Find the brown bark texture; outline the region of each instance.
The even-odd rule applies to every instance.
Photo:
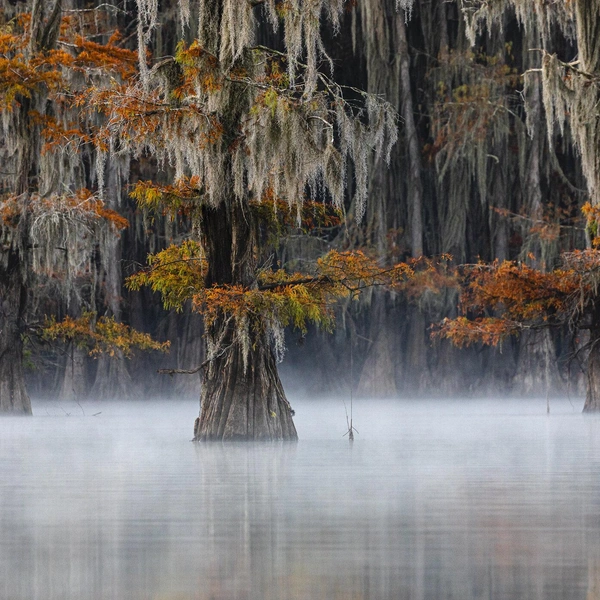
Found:
[[[277,371],[276,362],[267,340],[260,336],[251,339],[249,354],[244,362],[244,350],[232,324],[220,323],[207,334],[211,337],[225,332],[225,339],[229,339],[231,346],[223,351],[223,355],[212,360],[203,377],[201,396],[201,416],[194,434],[197,441],[295,440],[298,436],[292,419],[293,412],[286,398]]]
[[[590,330],[590,349],[587,361],[587,382],[586,397],[583,412],[600,412],[600,305],[594,311],[592,317],[592,324]]]
[[[277,370],[275,357],[266,331],[260,322],[252,322],[246,330],[238,325],[235,317],[224,315],[207,328],[205,335],[208,346],[208,362],[203,376],[201,392],[201,415],[195,426],[194,437],[195,441],[272,440],[297,440],[297,434],[292,418],[293,412],[286,398]],[[256,234],[251,213],[247,208],[236,202],[224,202],[218,208],[205,207],[202,217],[201,234],[209,265],[206,285],[240,284],[246,286],[255,285],[257,259]]]
[[[414,118],[414,114],[410,74],[410,61],[405,22],[402,14],[396,18],[398,45],[400,59],[401,95],[402,114],[409,155],[408,192],[408,199],[411,218],[411,251],[413,258],[423,255],[423,190],[421,178],[422,167],[421,162],[421,148]]]
[[[24,383],[23,368],[23,352],[22,331],[26,297],[26,290],[21,281],[21,274],[16,253],[10,252],[4,265],[0,264],[0,413],[26,414],[32,414],[31,403]]]

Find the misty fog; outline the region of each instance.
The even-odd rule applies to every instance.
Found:
[[[296,443],[191,444],[191,426],[198,410],[197,401],[78,402],[34,402],[34,417],[0,419],[0,597],[7,600],[164,599],[290,600],[309,599],[402,599],[595,598],[600,582],[600,418],[581,414],[578,402],[551,400],[551,415],[546,415],[546,399],[488,400],[354,401],[353,422],[359,432],[353,444],[348,443],[344,399],[293,398],[300,441]]]

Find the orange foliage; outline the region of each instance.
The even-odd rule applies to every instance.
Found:
[[[463,316],[452,319],[445,318],[437,329],[434,330],[434,335],[450,339],[453,344],[458,347],[465,347],[476,343],[480,343],[491,346],[496,346],[511,335],[517,335],[522,329],[522,324],[505,318],[481,317],[472,319]]]
[[[184,42],[180,42],[177,47],[175,57],[175,61],[181,66],[182,72],[182,77],[179,86],[175,87],[173,94],[177,99],[181,99],[186,96],[194,94],[195,86],[198,85],[203,91],[208,93],[218,91],[223,87],[224,77],[219,68],[219,59],[207,51],[195,39],[189,47]]]
[[[86,312],[79,318],[66,317],[58,323],[53,317],[47,319],[42,331],[42,338],[48,341],[73,342],[79,347],[87,349],[90,356],[97,356],[104,353],[114,358],[120,354],[126,357],[132,357],[133,349],[167,351],[170,345],[169,341],[162,343],[156,342],[147,334],[139,332],[122,323],[116,321],[112,318],[103,316],[97,319],[96,313]]]
[[[289,273],[282,269],[264,271],[260,273],[257,287],[247,287],[239,285],[214,286],[200,289],[191,296],[193,309],[203,314],[208,326],[220,318],[248,319],[254,327],[262,327],[264,323],[275,320],[283,326],[291,325],[305,332],[309,321],[330,330],[333,325],[333,304],[341,298],[357,295],[366,287],[392,281],[410,273],[410,268],[405,265],[390,269],[383,269],[372,259],[361,252],[342,252],[332,251],[317,261],[315,273]]]
[[[600,207],[596,206],[592,206],[591,202],[587,202],[582,206],[582,211],[587,221],[586,226],[592,242],[592,246],[596,247],[600,246],[600,238],[598,225],[600,222]]]
[[[461,298],[459,308],[462,315],[454,319],[444,319],[435,330],[434,335],[449,339],[457,346],[466,346],[477,342],[495,346],[508,336],[519,333],[522,329],[534,329],[572,323],[582,317],[594,298],[598,287],[596,281],[600,272],[600,252],[593,250],[586,250],[563,254],[563,267],[549,272],[543,272],[523,264],[508,261],[464,266],[461,270]]]
[[[30,118],[42,125],[41,134],[45,141],[42,151],[47,152],[58,146],[66,146],[72,143],[78,146],[92,141],[91,135],[84,132],[76,123],[72,123],[66,126],[53,117],[46,115],[41,115],[35,111],[30,111]]]
[[[415,295],[417,286],[410,283],[420,278],[420,287],[427,283],[423,289],[432,290],[441,283],[444,274],[437,275],[439,264],[431,260],[421,259],[389,266],[382,265],[375,259],[360,251],[332,251],[318,259],[313,271],[290,273],[283,269],[266,269],[260,272],[255,284],[247,287],[240,285],[216,285],[206,288],[204,284],[207,264],[201,248],[196,242],[188,241],[179,246],[172,246],[163,251],[149,257],[150,267],[129,278],[127,285],[134,290],[146,285],[161,293],[165,307],[181,309],[186,301],[190,301],[194,310],[201,313],[209,325],[220,318],[245,319],[257,329],[274,320],[282,326],[291,325],[305,332],[309,321],[330,330],[334,322],[333,306],[340,298],[356,298],[367,288],[381,286]]]
[[[134,76],[136,69],[137,53],[118,46],[120,34],[115,31],[106,44],[101,44],[90,40],[76,30],[73,19],[66,17],[62,20],[59,48],[35,52],[29,55],[29,34],[30,14],[24,14],[14,19],[0,31],[0,109],[10,111],[20,104],[19,98],[30,98],[34,92],[42,90],[59,97],[63,92],[69,96],[75,91],[71,89],[70,72],[78,72],[88,75],[100,69],[104,75],[111,75],[126,80]]]
[[[109,73],[120,76],[124,80],[128,80],[137,73],[137,53],[118,46],[121,36],[119,32],[115,32],[110,38],[106,44],[100,44],[87,39],[83,35],[78,35],[75,41],[76,51],[71,64],[72,68],[84,72],[90,69],[100,69],[104,74]]]
[[[270,320],[275,320],[283,326],[291,325],[305,332],[309,321],[329,330],[334,326],[334,305],[343,298],[356,298],[366,289],[380,286],[388,289],[415,294],[416,282],[420,277],[422,282],[438,268],[432,260],[418,259],[389,266],[382,265],[374,258],[361,251],[331,251],[318,260],[314,271],[310,273],[289,273],[282,269],[264,271],[260,273],[257,286],[253,289],[240,286],[215,286],[201,290],[192,296],[192,304],[195,310],[202,313],[206,321],[210,324],[220,317],[246,318],[259,327]],[[430,282],[433,289],[433,277]]]
[[[101,149],[107,151],[109,140],[113,134],[129,143],[143,145],[150,137],[156,147],[169,146],[170,140],[164,129],[166,117],[168,118],[169,128],[182,129],[190,120],[197,121],[202,128],[197,134],[198,148],[201,149],[218,143],[222,137],[223,129],[217,115],[209,113],[205,103],[198,101],[175,105],[163,99],[159,91],[142,92],[136,88],[126,84],[115,83],[109,88],[99,88],[92,86],[82,92],[75,100],[76,105],[86,111],[104,114],[108,119],[106,125],[96,132],[95,143]]]

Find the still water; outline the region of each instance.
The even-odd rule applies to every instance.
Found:
[[[360,433],[352,446],[344,437],[345,419],[343,401],[295,401],[298,444],[198,445],[189,442],[197,405],[191,402],[160,402],[60,404],[52,402],[34,404],[34,418],[0,418],[0,599],[5,600],[211,600],[566,599],[600,600],[600,418],[580,415],[580,405],[554,401],[548,417],[544,400],[498,402],[468,401],[361,402],[354,405],[354,423]]]

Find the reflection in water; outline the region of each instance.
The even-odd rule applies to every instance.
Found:
[[[355,407],[355,423],[362,433],[351,447],[345,438],[343,405],[336,403],[297,403],[298,427],[303,438],[298,444],[191,444],[188,440],[196,406],[190,402],[85,405],[86,415],[67,417],[51,403],[38,406],[34,419],[0,418],[0,596],[1,600],[106,599],[182,600],[451,599],[600,599],[600,419],[573,413],[570,406],[556,406],[547,418],[543,401],[516,404],[366,403]]]

